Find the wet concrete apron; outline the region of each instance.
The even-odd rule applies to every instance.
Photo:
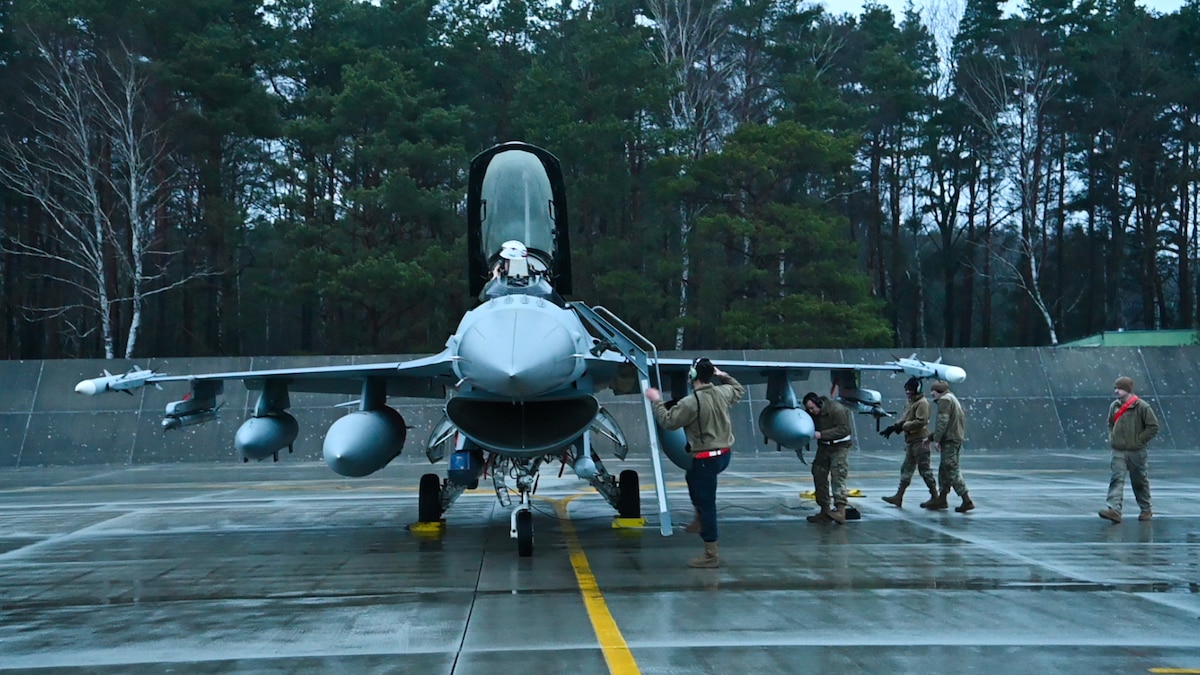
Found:
[[[340,480],[320,464],[35,468],[0,471],[0,670],[106,673],[215,672],[593,673],[870,672],[1200,672],[1200,451],[1152,452],[1150,472],[1156,517],[1141,523],[1127,486],[1126,521],[1116,526],[1098,517],[1108,482],[1107,453],[970,453],[961,460],[977,509],[969,514],[920,510],[926,492],[914,484],[900,510],[878,499],[895,491],[900,455],[853,452],[850,483],[864,519],[842,526],[804,522],[813,509],[808,468],[789,456],[736,456],[719,489],[721,569],[689,570],[684,563],[702,550],[692,534],[658,535],[648,461],[626,462],[642,474],[645,529],[613,529],[611,509],[581,481],[546,470],[536,498],[534,557],[521,559],[508,535],[509,517],[487,489],[466,493],[450,511],[442,535],[420,535],[405,529],[415,519],[420,463],[395,465],[366,480]],[[691,518],[681,472],[669,474],[673,517],[680,528]]]

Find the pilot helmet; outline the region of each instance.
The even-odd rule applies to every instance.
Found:
[[[503,243],[500,252],[500,256],[505,259],[514,260],[527,257],[527,251],[526,247],[522,242],[515,240],[510,240]]]

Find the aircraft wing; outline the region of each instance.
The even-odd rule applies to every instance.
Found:
[[[967,376],[962,368],[936,362],[921,361],[914,356],[880,364],[868,364],[768,361],[754,361],[713,359],[714,365],[732,376],[744,385],[762,384],[782,375],[789,381],[808,379],[810,372],[816,370],[833,372],[876,371],[888,371],[901,373],[920,378],[936,377],[951,382],[961,382]],[[670,381],[672,375],[686,374],[692,365],[692,359],[659,358],[656,363],[665,380]]]
[[[424,398],[445,398],[445,387],[454,385],[457,380],[452,367],[453,359],[447,350],[438,354],[409,361],[397,362],[267,370],[257,370],[178,375],[157,374],[153,371],[136,369],[121,375],[109,375],[80,382],[75,389],[78,393],[93,395],[110,391],[129,391],[148,384],[153,385],[167,382],[214,383],[230,380],[242,380],[249,389],[262,390],[267,382],[284,383],[289,391],[356,395],[361,393],[364,380],[371,378],[386,382],[388,396]]]

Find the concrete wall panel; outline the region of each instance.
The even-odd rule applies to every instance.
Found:
[[[1057,414],[1064,433],[1065,443],[1061,448],[1071,450],[1088,450],[1095,449],[1104,450],[1109,447],[1106,417],[1107,410],[1112,398],[1080,397],[1056,399]]]
[[[38,381],[41,376],[42,362],[38,361],[14,361],[3,363],[0,379],[0,413],[27,413],[31,410],[33,403],[30,393],[36,391]]]
[[[1145,349],[1140,351],[1150,379],[1141,381],[1135,380],[1135,392],[1140,394],[1144,392],[1162,396],[1173,396],[1182,394],[1200,392],[1200,348],[1167,348]]]
[[[132,446],[136,437],[138,418],[135,413],[119,411],[101,411],[97,412],[61,412],[33,414],[29,419],[29,427],[19,459],[19,466],[70,466],[100,464],[130,464]]]
[[[29,419],[29,414],[5,413],[0,413],[0,468],[12,468],[17,466]]]
[[[968,436],[966,444],[979,449],[1019,450],[1064,447],[1065,441],[1053,401],[1047,398],[987,398],[962,400],[968,417]]]
[[[1158,399],[1148,399],[1155,411],[1161,425],[1160,436],[1152,442],[1154,447],[1185,449],[1192,449],[1200,447],[1200,397],[1186,396],[1164,396]]]
[[[1037,350],[1042,356],[1042,364],[1049,382],[1050,392],[1055,398],[1096,396],[1105,397],[1111,396],[1115,379],[1119,376],[1126,375],[1143,382],[1147,380],[1146,368],[1141,354],[1143,350],[1135,348],[1066,348],[1058,349],[1045,348]],[[1146,348],[1152,350],[1179,348]]]

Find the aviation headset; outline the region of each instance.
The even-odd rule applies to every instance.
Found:
[[[922,390],[922,380],[914,376],[909,378],[904,385],[906,391],[913,391],[920,394]]]
[[[712,371],[714,368],[709,360],[704,357],[698,357],[693,362],[688,372],[689,381],[695,381],[699,379],[698,370],[702,365],[706,365],[711,378]]]

